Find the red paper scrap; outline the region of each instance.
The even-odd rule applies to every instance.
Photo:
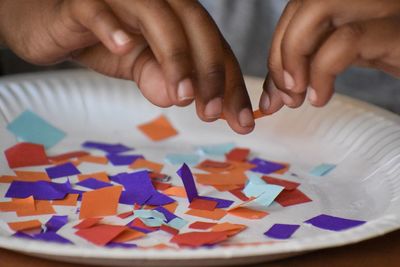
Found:
[[[120,234],[127,228],[124,226],[110,225],[100,224],[89,228],[79,229],[75,234],[85,239],[90,242],[100,246],[104,246],[115,238]]]
[[[297,188],[300,184],[300,183],[290,181],[273,177],[267,176],[262,176],[261,178],[267,183],[281,186],[285,188],[285,190],[293,190]]]
[[[49,161],[46,154],[44,146],[39,144],[35,144],[24,142],[23,143],[19,143],[9,148],[4,152],[10,168],[15,168],[31,166],[48,165]]]
[[[73,227],[73,228],[80,229],[84,229],[89,228],[99,223],[102,219],[102,217],[99,217],[95,218],[88,218],[83,220],[78,224]]]
[[[250,149],[244,148],[234,148],[234,149],[230,151],[230,152],[226,154],[226,159],[232,161],[240,161],[238,162],[246,161],[250,153]]]
[[[170,241],[170,242],[178,244],[179,246],[183,246],[198,247],[204,245],[212,245],[223,241],[227,239],[228,237],[226,233],[224,232],[190,232],[186,233],[180,234],[174,236]]]
[[[49,156],[48,159],[52,162],[57,162],[71,159],[76,158],[78,158],[89,155],[89,153],[85,151],[71,151],[73,152],[69,152],[54,156]]]
[[[192,229],[205,230],[209,229],[214,226],[218,224],[216,223],[211,223],[205,222],[197,221],[189,225],[189,228]]]
[[[190,203],[189,208],[191,209],[214,211],[218,204],[216,201],[197,198]]]
[[[162,225],[160,228],[160,230],[164,231],[171,234],[171,235],[175,235],[179,234],[179,230],[176,229],[167,225]]]
[[[281,205],[285,207],[309,202],[313,201],[309,198],[309,197],[299,190],[295,189],[290,191],[286,190],[282,191],[275,200],[277,202]]]

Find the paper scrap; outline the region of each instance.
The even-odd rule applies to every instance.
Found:
[[[186,214],[198,217],[205,218],[213,220],[219,220],[223,218],[227,213],[225,210],[219,209],[217,208],[212,211],[204,210],[190,209],[184,213]]]
[[[77,204],[78,197],[81,195],[77,194],[67,194],[65,198],[64,199],[54,200],[52,201],[52,205],[61,206],[76,206]]]
[[[170,164],[173,165],[180,165],[184,164],[191,165],[195,165],[199,162],[200,158],[200,156],[196,154],[167,154],[165,158],[165,161]]]
[[[80,174],[80,171],[71,163],[64,163],[66,164],[57,165],[53,167],[50,167],[45,169],[49,177],[52,179],[69,176]]]
[[[244,207],[236,207],[238,208],[228,210],[228,213],[235,216],[247,219],[253,219],[251,220],[257,219],[261,219],[268,215],[268,212],[259,210],[255,210],[250,208]]]
[[[54,232],[43,232],[45,233],[40,233],[33,235],[32,239],[37,240],[49,242],[52,242],[64,244],[71,244],[73,243],[69,240],[65,238]]]
[[[142,169],[142,168],[153,171],[157,173],[160,173],[164,166],[164,165],[159,163],[143,159],[144,158],[137,158],[129,167],[129,168],[134,169]]]
[[[245,174],[241,172],[233,172],[231,173],[226,173],[228,174],[223,173],[203,174],[195,174],[197,182],[204,185],[242,185],[246,182],[247,178]]]
[[[230,151],[235,147],[235,143],[220,143],[222,144],[204,145],[199,147],[199,151],[203,154],[205,155],[216,156],[223,156]]]
[[[161,141],[172,137],[177,135],[178,134],[177,130],[173,127],[169,120],[163,115],[161,115],[150,122],[139,125],[138,124],[138,129],[149,138],[154,141]]]
[[[186,233],[180,234],[174,236],[170,241],[170,242],[178,244],[180,246],[184,246],[197,247],[205,245],[210,245],[218,243],[223,241],[227,239],[229,237],[223,232],[190,232]]]
[[[190,229],[205,230],[209,229],[214,226],[218,224],[217,223],[213,223],[197,221],[189,225],[189,227]]]
[[[32,196],[37,200],[48,200],[63,199],[66,195],[68,191],[71,188],[69,183],[63,183],[61,184],[44,181],[31,182],[19,181],[13,181],[10,185],[6,193],[5,197],[16,198],[26,198]]]
[[[305,221],[305,223],[311,224],[316,227],[327,230],[336,231],[341,231],[345,230],[362,225],[363,224],[367,221],[349,219],[332,216],[330,215],[322,214]]]
[[[27,110],[22,113],[10,123],[7,125],[7,129],[10,131],[21,140],[27,142],[44,145],[46,148],[50,148],[59,142],[65,137],[65,133],[50,124],[36,114],[31,111]]]
[[[27,221],[9,222],[8,225],[12,230],[17,231],[22,231],[29,230],[33,229],[40,228],[42,224],[39,220],[29,220]]]
[[[331,164],[323,163],[313,168],[310,172],[311,175],[318,176],[324,176],[331,172],[336,166],[335,164]]]
[[[282,191],[275,200],[279,204],[284,207],[300,204],[309,202],[313,201],[310,198],[298,189],[295,189],[290,191],[286,190]]]
[[[234,148],[225,155],[227,160],[232,161],[240,161],[238,162],[246,161],[250,153],[250,149],[244,148]]]
[[[80,174],[77,176],[79,181],[82,181],[89,178],[93,178],[106,183],[110,182],[110,180],[106,172],[95,172],[97,173],[85,174]]]
[[[85,151],[71,151],[73,152],[69,152],[53,156],[48,156],[48,159],[52,162],[58,162],[66,160],[68,160],[76,158],[81,158],[81,157],[89,155],[89,153]]]
[[[16,211],[17,216],[21,217],[24,216],[44,215],[47,214],[55,214],[55,211],[52,206],[50,202],[45,200],[36,200],[34,201],[35,205],[35,209],[34,210],[30,209],[21,209]]]
[[[196,198],[199,196],[194,181],[192,173],[189,167],[185,164],[183,164],[180,169],[178,169],[177,173],[180,177],[181,178],[185,188],[187,196],[189,202],[191,202]]]
[[[80,210],[79,218],[82,219],[93,217],[106,216],[111,215],[115,215],[117,212],[118,203],[122,190],[122,186],[111,186],[91,191],[83,193],[82,202]]]
[[[102,246],[103,246],[110,242],[124,231],[125,231],[126,227],[124,226],[110,225],[102,224],[98,224],[100,225],[95,225],[89,228],[79,229],[75,234],[88,241],[97,245]]]
[[[86,155],[86,156],[81,157],[77,160],[79,160],[79,162],[83,162],[97,164],[105,165],[108,164],[108,160],[109,161],[107,157],[103,156]]]
[[[290,181],[273,177],[269,176],[262,176],[261,178],[267,183],[276,185],[283,186],[285,190],[293,190],[297,188],[300,184],[300,183]]]
[[[68,216],[66,215],[54,215],[47,221],[45,225],[46,227],[46,231],[49,231],[56,232],[64,226],[68,221]]]
[[[102,217],[91,217],[93,218],[88,218],[83,220],[78,224],[73,227],[76,229],[84,229],[93,227],[95,225],[99,224],[99,223],[102,219]]]
[[[199,198],[195,198],[190,204],[189,207],[190,209],[205,210],[212,211],[216,209],[218,203],[216,201],[203,199]]]
[[[134,229],[127,228],[114,238],[113,237],[112,242],[121,243],[127,242],[141,238],[147,235],[139,231],[134,230]]]
[[[119,143],[115,144],[111,144],[102,142],[91,141],[87,141],[82,144],[82,147],[92,149],[96,149],[101,150],[107,153],[108,154],[113,154],[126,152],[132,150],[134,150],[133,149],[124,145]]]
[[[288,239],[297,231],[300,226],[301,225],[287,224],[275,224],[263,234],[271,238],[280,239]]]
[[[115,166],[118,166],[129,165],[136,161],[137,159],[144,158],[142,155],[126,155],[114,154],[111,154],[107,155],[108,160]]]
[[[48,159],[43,145],[27,143],[19,143],[5,150],[5,154],[8,164],[10,168],[15,168],[32,166],[45,165],[50,164]]]
[[[77,185],[92,189],[98,189],[110,186],[114,186],[110,183],[104,182],[96,179],[94,178],[88,178],[90,179],[86,179],[75,184]]]
[[[251,170],[251,171],[265,174],[269,174],[280,170],[286,168],[286,165],[285,165],[278,163],[269,161],[259,158],[255,158],[253,159],[249,162],[256,165],[256,167],[252,169]]]

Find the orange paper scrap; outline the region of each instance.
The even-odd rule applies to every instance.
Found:
[[[76,229],[84,229],[92,227],[95,225],[97,225],[102,219],[102,217],[99,217],[95,218],[88,218],[83,220],[78,224],[73,227]]]
[[[63,199],[57,200],[53,200],[52,203],[53,205],[62,206],[75,206],[77,205],[77,201],[79,196],[79,194],[67,194],[65,198]]]
[[[178,205],[178,203],[176,202],[172,202],[172,203],[164,205],[163,207],[172,213],[175,213],[176,209]]]
[[[126,229],[112,240],[112,242],[122,243],[134,240],[145,236],[147,235],[143,233],[129,228],[126,228]]]
[[[245,207],[239,207],[234,209],[228,210],[228,213],[235,216],[247,219],[261,219],[268,215],[268,213],[264,211],[256,210]]]
[[[169,121],[165,116],[162,115],[157,118],[147,123],[139,125],[138,128],[140,130],[148,137],[152,140],[155,141],[160,141],[169,138],[178,134],[177,130],[173,127]]]
[[[213,220],[219,220],[223,218],[227,213],[225,210],[219,209],[217,208],[212,211],[204,210],[189,209],[185,214],[186,214],[203,218],[205,218]]]
[[[157,173],[160,173],[164,166],[165,165],[156,162],[150,161],[140,158],[136,160],[129,166],[129,168],[134,169],[147,169],[153,171]]]
[[[83,193],[82,201],[79,218],[82,219],[93,217],[105,216],[114,215],[117,213],[118,204],[119,200],[122,190],[122,186],[111,186],[91,191]]]
[[[35,203],[32,195],[29,197],[21,199],[12,199],[12,201],[6,202],[0,202],[0,211],[7,212],[23,210],[25,209],[26,210],[34,211],[35,209]]]
[[[233,173],[223,174],[219,173],[209,174],[194,174],[198,183],[205,185],[240,185],[245,183],[247,179],[246,175],[244,173],[240,172],[231,172]]]
[[[104,165],[108,164],[108,158],[103,156],[100,156],[88,155],[86,156],[80,157],[79,156],[78,161],[83,162],[98,164]]]
[[[27,221],[12,222],[8,223],[8,225],[12,230],[17,231],[22,231],[29,230],[33,229],[40,228],[42,224],[39,220],[29,220]]]
[[[35,200],[34,203],[34,209],[21,209],[16,211],[17,216],[30,216],[39,215],[54,214],[56,213],[53,207],[52,206],[50,201],[44,200]]]
[[[109,178],[106,172],[96,172],[98,173],[84,174],[79,174],[78,177],[79,181],[82,181],[87,179],[92,178],[96,179],[100,181],[107,182],[107,183],[110,182]]]
[[[185,198],[187,197],[186,192],[184,188],[185,187],[177,186],[173,186],[163,191],[164,194],[171,196],[173,196]]]

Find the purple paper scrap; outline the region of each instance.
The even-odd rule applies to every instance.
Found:
[[[211,200],[217,202],[217,204],[216,208],[227,208],[231,206],[234,202],[234,201],[223,199],[212,197],[204,196],[200,196],[197,198],[207,200]]]
[[[55,166],[47,168],[45,170],[50,178],[54,179],[57,178],[75,175],[82,173],[76,168],[76,166],[69,162]]]
[[[5,197],[14,198],[26,198],[30,196],[37,200],[51,200],[64,199],[66,195],[71,189],[69,182],[61,184],[44,181],[31,182],[19,181],[13,181],[10,185],[6,193]]]
[[[282,169],[286,167],[285,165],[274,162],[269,161],[261,159],[262,158],[253,158],[249,163],[257,165],[255,168],[251,169],[251,171],[265,174],[269,174]]]
[[[54,215],[47,221],[45,225],[46,227],[46,232],[52,231],[50,232],[56,232],[64,226],[68,221],[68,216],[66,215]]]
[[[186,164],[183,164],[180,169],[178,169],[177,173],[180,177],[182,180],[189,202],[190,202],[194,201],[192,200],[199,197],[191,170],[190,169]]]
[[[291,237],[297,230],[300,226],[301,225],[285,224],[274,224],[268,231],[263,234],[271,238],[280,239],[287,239]]]
[[[86,179],[75,184],[77,185],[92,189],[98,189],[110,186],[113,184],[102,181],[99,180],[94,178],[89,178],[87,179]]]
[[[311,224],[316,227],[327,230],[338,231],[347,230],[347,229],[359,226],[365,223],[367,221],[348,219],[332,216],[324,214],[322,214],[305,221],[305,223]]]
[[[161,206],[158,207],[153,210],[156,210],[164,214],[167,223],[174,219],[175,218],[179,217],[177,216],[173,213],[172,213],[168,210]]]
[[[139,158],[144,159],[143,155],[124,155],[114,154],[111,154],[107,155],[108,160],[115,166],[131,165],[129,164],[131,164]]]
[[[72,242],[65,238],[61,236],[54,232],[43,232],[45,233],[40,233],[33,236],[33,239],[38,240],[49,242],[53,242],[65,244],[72,244]]]
[[[110,144],[101,142],[87,141],[81,145],[83,146],[81,147],[92,149],[98,149],[103,151],[107,153],[108,154],[113,154],[120,153],[133,150],[133,148],[128,147],[122,144]]]
[[[123,243],[111,242],[106,245],[106,247],[111,248],[135,248],[138,246],[135,244]]]

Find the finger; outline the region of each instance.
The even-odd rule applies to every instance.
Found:
[[[180,19],[188,39],[195,68],[196,107],[198,116],[205,121],[213,121],[219,118],[222,112],[225,81],[225,71],[224,52],[219,30],[210,16],[204,8],[196,1],[188,0],[184,1],[178,0],[169,0],[170,5]]]
[[[168,2],[162,0],[142,1],[107,0],[111,7],[127,25],[140,31],[144,36],[157,60],[160,64],[165,78],[169,96],[172,101],[177,105],[188,105],[194,97],[194,92],[192,78],[193,67],[190,50],[183,27]]]
[[[269,115],[273,114],[280,110],[283,106],[284,105],[280,92],[277,88],[274,83],[269,76],[268,74],[263,85],[263,91],[260,100],[259,107],[263,114]]]
[[[266,85],[269,86],[274,86],[285,94],[282,95],[285,104],[291,107],[297,107],[299,103],[297,103],[298,97],[295,97],[295,94],[286,88],[291,88],[294,82],[288,74],[284,72],[283,67],[282,60],[282,56],[281,49],[282,41],[285,31],[293,16],[300,7],[301,5],[301,1],[290,1],[286,7],[279,20],[274,33],[272,40],[268,61],[268,69],[270,77],[270,82],[274,82],[274,85]]]
[[[225,45],[225,65],[226,75],[225,84],[224,107],[223,111],[229,125],[234,131],[240,134],[249,134],[254,128],[255,124],[250,100],[243,78],[242,74],[237,61],[228,44]]]
[[[163,73],[161,67],[150,50],[149,49],[133,50],[129,53],[121,57],[111,53],[107,49],[104,45],[100,44],[93,47],[83,50],[79,53],[75,54],[73,59],[78,62],[100,73],[113,77],[136,81],[136,82],[144,97],[149,100],[152,104],[162,107],[168,107],[174,104],[173,102],[169,97],[167,90]]]
[[[64,18],[63,20],[66,27],[72,27],[74,23],[70,20],[76,20],[76,22],[89,30],[113,53],[117,55],[123,55],[127,53],[131,50],[133,45],[132,40],[132,36],[126,31],[110,8],[102,1],[90,0],[84,1],[63,1],[61,14]]]
[[[345,70],[349,66],[358,61],[362,61],[371,62],[375,67],[386,66],[399,66],[400,53],[398,49],[398,44],[400,40],[398,33],[399,18],[386,18],[354,23],[350,23],[338,28],[326,41],[317,52],[311,64],[311,83],[309,95],[309,99],[312,104],[316,106],[323,106],[329,101],[334,91],[334,84],[336,76]]]

